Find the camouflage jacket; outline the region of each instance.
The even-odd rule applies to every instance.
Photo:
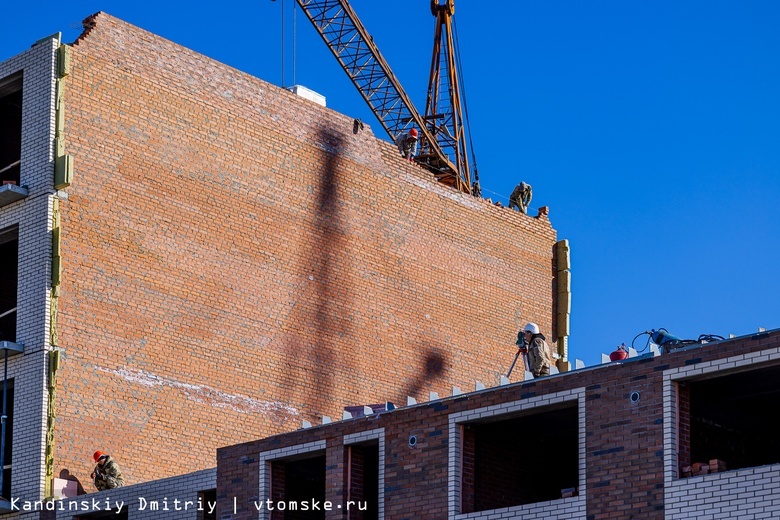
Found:
[[[523,211],[528,207],[532,199],[532,189],[530,185],[524,182],[522,182],[516,186],[509,198],[509,208],[517,208]]]
[[[107,456],[103,464],[99,464],[95,466],[94,475],[94,483],[97,489],[101,491],[107,489],[111,489],[124,486],[124,481],[119,466],[111,456]]]
[[[549,350],[545,338],[542,334],[537,334],[532,337],[528,349],[529,366],[528,369],[533,373],[534,377],[544,376],[549,375],[551,362]]]

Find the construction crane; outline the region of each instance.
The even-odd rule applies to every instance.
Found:
[[[475,165],[473,178],[469,167],[466,142],[466,126],[464,122],[453,26],[454,0],[445,0],[443,4],[436,0],[431,0],[431,10],[436,19],[433,52],[425,115],[418,112],[347,0],[296,0],[389,135],[393,139],[410,125],[416,125],[421,131],[420,152],[415,161],[433,173],[436,179],[463,192],[479,196],[479,184]]]

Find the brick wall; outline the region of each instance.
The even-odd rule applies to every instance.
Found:
[[[383,429],[385,438],[383,485],[385,518],[453,518],[461,509],[461,499],[473,501],[474,485],[460,486],[461,475],[475,464],[468,451],[469,432],[461,427],[472,421],[512,417],[577,403],[579,419],[579,482],[576,496],[465,515],[458,518],[521,518],[571,519],[623,518],[648,519],[705,517],[719,518],[749,517],[772,518],[780,511],[780,463],[682,479],[677,474],[678,439],[686,433],[678,423],[674,381],[775,365],[780,361],[780,331],[683,350],[653,358],[634,359],[424,403],[375,416],[349,420],[219,449],[217,473],[220,518],[247,519],[256,517],[250,502],[267,491],[262,476],[268,462],[265,453],[293,453],[296,446],[328,446],[328,487],[327,498],[337,505],[343,496],[345,465],[335,455],[338,447],[364,430]],[[408,444],[410,434],[419,438],[415,448]],[[328,518],[343,518],[343,512],[333,512]],[[240,505],[234,515],[232,504]]]
[[[63,279],[58,318],[59,343],[65,350],[61,365],[55,470],[66,468],[85,479],[91,469],[90,455],[96,448],[115,454],[131,484],[213,465],[214,448],[298,428],[303,419],[318,423],[322,414],[340,418],[341,407],[425,396],[431,390],[446,394],[451,386],[473,387],[474,379],[495,382],[513,360],[516,332],[527,320],[537,321],[545,332],[552,330],[553,252],[556,234],[546,216],[530,217],[454,191],[435,182],[423,169],[400,160],[392,144],[374,136],[369,127],[354,135],[353,120],[104,14],[97,14],[72,49],[72,71],[65,81],[65,148],[75,161],[75,178],[61,209]]]

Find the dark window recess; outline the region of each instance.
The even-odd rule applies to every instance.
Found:
[[[308,520],[325,518],[325,512],[322,508],[325,498],[325,473],[326,459],[324,454],[309,454],[305,458],[285,459],[274,460],[271,464],[271,483],[270,498],[272,502],[271,520]],[[313,502],[319,502],[319,511],[313,510],[311,506]]]
[[[0,231],[0,273],[3,273],[0,277],[0,341],[16,342],[17,302],[18,268],[18,227],[14,226]]]
[[[379,480],[379,447],[378,440],[370,443],[352,445],[345,447],[348,470],[346,476],[347,502],[344,506],[349,505],[349,520],[377,520],[379,511],[378,504]]]
[[[13,407],[14,397],[13,378],[6,381],[7,388],[6,399],[6,426],[4,451],[2,496],[7,498],[11,496],[11,471],[12,465],[13,425]],[[2,386],[0,386],[0,400],[2,399]],[[0,401],[0,407],[2,406],[2,401]]]
[[[578,409],[576,405],[552,410],[548,408],[531,414],[509,418],[493,418],[487,422],[475,422],[463,424],[462,451],[461,513],[470,513],[558,499],[575,494],[578,483],[579,453]]]
[[[685,466],[695,463],[707,464],[714,459],[722,461],[725,467],[719,467],[720,471],[780,463],[780,427],[773,413],[780,398],[780,365],[698,381],[686,381],[680,393],[680,428],[689,428],[690,435],[680,435],[680,462]]]
[[[208,510],[216,504],[217,496],[216,488],[211,490],[202,491],[198,494],[200,503],[202,504],[203,511],[199,511],[198,520],[216,520],[217,518],[216,507],[210,514]]]
[[[0,181],[12,181],[19,186],[20,180],[20,170],[22,127],[22,74],[18,73],[0,80]]]

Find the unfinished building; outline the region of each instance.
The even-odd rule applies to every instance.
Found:
[[[424,170],[401,160],[392,144],[376,138],[368,127],[356,131],[351,119],[100,12],[86,20],[84,34],[69,46],[50,36],[0,65],[0,172],[0,264],[4,273],[0,286],[0,340],[6,355],[8,414],[3,496],[35,500],[54,495],[55,478],[90,492],[91,453],[100,448],[119,459],[127,483],[137,484],[214,467],[215,448],[286,432],[325,416],[339,417],[344,405],[402,400],[473,383],[473,379],[496,382],[512,360],[517,329],[527,321],[536,321],[549,337],[565,340],[568,308],[559,320],[557,238],[545,211],[530,217],[441,186]],[[380,464],[370,448],[360,455],[371,468]]]
[[[217,483],[217,516],[231,519],[350,518],[488,519],[543,518],[548,520],[614,518],[682,520],[694,518],[777,518],[780,511],[780,433],[771,413],[780,397],[780,329],[702,345],[692,345],[661,355],[648,354],[538,379],[449,396],[392,410],[326,424],[218,450]]]

